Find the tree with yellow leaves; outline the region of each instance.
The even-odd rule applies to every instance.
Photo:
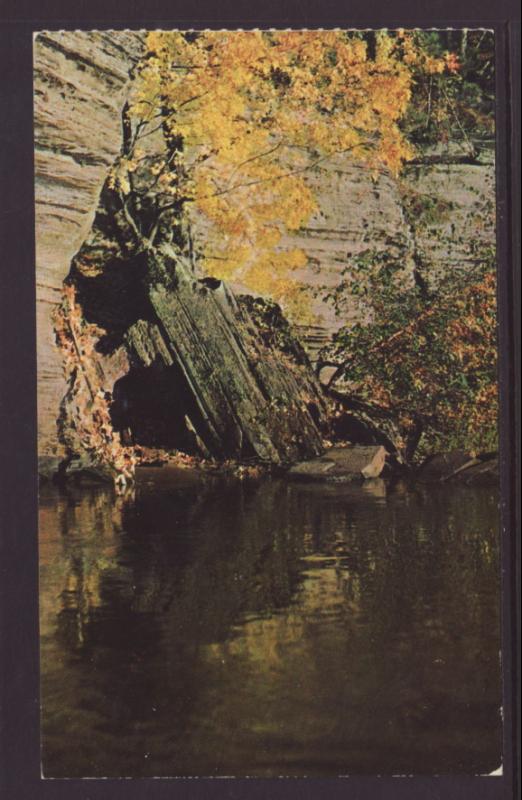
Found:
[[[336,154],[349,153],[374,171],[384,167],[396,174],[413,151],[399,127],[410,100],[413,71],[441,72],[446,68],[444,59],[429,57],[418,48],[411,33],[372,33],[372,47],[361,32],[325,31],[245,31],[153,32],[147,36],[147,52],[137,69],[133,97],[125,113],[126,147],[112,175],[112,187],[119,192],[128,221],[140,242],[151,245],[167,234],[183,251],[192,249],[192,220],[204,220],[204,241],[196,254],[208,275],[237,281],[290,307],[298,296],[294,271],[306,265],[306,255],[299,249],[280,249],[281,236],[304,225],[316,209],[316,200],[305,180],[305,173]],[[160,135],[163,149],[151,143]]]

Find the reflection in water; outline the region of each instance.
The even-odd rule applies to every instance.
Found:
[[[500,764],[499,571],[496,491],[449,487],[388,487],[380,479],[360,486],[291,485],[279,480],[253,483],[204,478],[165,468],[143,470],[135,491],[117,496],[111,489],[44,489],[41,496],[40,539],[41,589],[42,757],[45,776],[303,775],[314,776],[397,773],[486,773]]]

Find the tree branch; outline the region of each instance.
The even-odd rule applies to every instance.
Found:
[[[122,208],[125,218],[132,230],[137,240],[141,244],[143,237],[141,232],[138,227],[136,222],[132,216],[128,208],[127,200],[128,199],[124,197],[123,192],[119,191],[120,199],[122,203]]]
[[[217,191],[211,194],[193,198],[195,200],[200,200],[223,195],[233,191],[239,188],[243,188],[270,182],[278,181],[307,171],[337,155],[349,152],[360,147],[369,147],[374,145],[367,142],[334,151],[319,158],[306,166],[292,170],[281,175],[268,178],[263,178],[236,184],[234,186]]]
[[[379,351],[385,347],[388,346],[405,334],[411,331],[419,323],[435,313],[435,309],[430,308],[418,316],[407,325],[397,331],[385,340],[382,340],[366,350],[365,356]],[[336,370],[331,377],[326,385],[329,390],[332,385],[342,374],[348,365],[356,360],[356,356],[353,354],[340,364],[331,363],[323,365],[328,366],[337,366]]]
[[[231,179],[237,172],[242,167],[249,163],[262,158],[270,155],[276,151],[282,146],[283,142],[281,141],[274,146],[268,150],[256,155],[249,158],[241,162],[235,166],[229,178],[228,183],[230,183]]]

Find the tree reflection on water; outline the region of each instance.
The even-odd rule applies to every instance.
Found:
[[[485,773],[500,765],[500,721],[498,512],[496,491],[449,487],[412,488],[375,481],[362,487],[294,485],[279,481],[246,482],[203,478],[165,468],[143,470],[135,492],[119,496],[107,488],[42,490],[40,530],[41,587],[42,747],[45,776],[292,775],[329,776],[360,773]]]

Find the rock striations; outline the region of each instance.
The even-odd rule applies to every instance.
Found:
[[[34,112],[36,235],[38,397],[38,423],[39,453],[48,454],[59,451],[56,422],[59,406],[66,389],[62,369],[61,356],[54,345],[53,314],[61,299],[62,284],[69,271],[71,260],[90,230],[101,190],[109,168],[121,148],[121,111],[127,91],[130,70],[142,51],[144,35],[134,32],[43,32],[36,34],[34,44]]]

